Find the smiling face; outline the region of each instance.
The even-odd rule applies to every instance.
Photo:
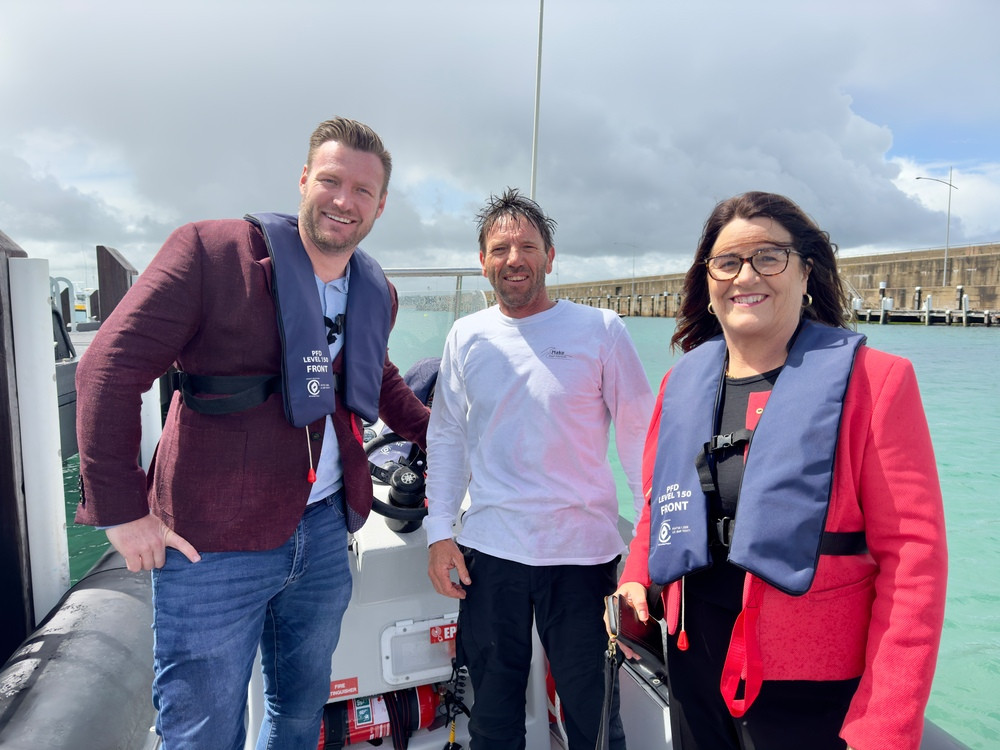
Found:
[[[335,141],[327,141],[315,151],[311,163],[304,167],[300,182],[299,231],[306,249],[314,263],[325,256],[340,256],[345,263],[359,243],[366,237],[384,208],[386,195],[383,191],[384,171],[381,161],[376,155],[346,147]]]
[[[554,247],[545,247],[540,231],[528,220],[508,217],[496,222],[485,239],[484,248],[480,253],[483,274],[490,282],[496,294],[501,312],[509,317],[523,318],[551,308],[555,303],[548,298],[545,286],[545,275],[551,271],[555,252]]]
[[[707,281],[710,300],[730,349],[742,352],[745,359],[755,359],[754,354],[783,351],[798,325],[810,268],[794,251],[789,257],[787,267],[780,275],[760,276],[749,263],[744,263],[736,277],[726,281],[719,281],[709,276]],[[791,234],[776,221],[764,216],[751,219],[735,218],[721,229],[709,257],[727,254],[748,257],[761,248],[793,245]]]

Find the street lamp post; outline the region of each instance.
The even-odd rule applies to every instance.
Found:
[[[539,126],[540,104],[541,72],[544,7],[544,0],[539,0],[538,42],[536,56],[536,78],[533,127],[532,147],[529,197],[534,200],[535,196],[537,177],[537,149]]]
[[[948,256],[950,241],[950,218],[952,189],[959,189],[952,182],[952,167],[949,167],[949,177],[947,181],[935,178],[919,176],[914,179],[918,180],[922,179],[934,181],[947,185],[949,188],[947,207],[946,241],[944,255],[944,259],[942,277],[942,286],[947,287]]]
[[[620,245],[632,248],[632,269],[631,290],[628,313],[631,317],[634,313],[636,282],[636,253],[638,246],[632,243],[626,242],[614,242],[613,245],[616,246]]]
[[[632,278],[631,287],[630,310],[630,316],[635,314],[632,309],[635,302],[635,249],[633,246],[632,261]]]

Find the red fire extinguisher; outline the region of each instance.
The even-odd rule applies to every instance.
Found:
[[[392,738],[394,747],[403,747],[402,740],[418,729],[429,727],[437,715],[442,700],[441,695],[434,685],[421,685],[416,687],[374,696],[355,698],[327,704],[325,708],[317,750],[330,750],[352,744],[388,737]]]

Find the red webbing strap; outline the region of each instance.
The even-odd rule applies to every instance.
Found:
[[[743,608],[735,623],[720,682],[720,690],[730,714],[735,717],[742,717],[754,701],[759,693],[762,681],[762,663],[757,628],[764,588],[763,581],[748,573],[744,579]],[[770,394],[766,392],[750,393],[746,417],[746,427],[750,430],[755,430]],[[742,698],[735,698],[742,682],[744,689]],[[744,462],[749,448],[749,442],[744,449]]]
[[[681,586],[680,581],[675,581],[667,585],[663,592],[665,614],[664,617],[668,627],[668,633],[674,636],[677,632],[679,621],[681,594]]]
[[[762,664],[757,629],[764,586],[762,581],[747,573],[744,588],[744,606],[735,623],[720,682],[720,690],[731,715],[738,718],[744,715],[759,694],[762,681]],[[735,698],[742,682],[743,686],[743,698]]]

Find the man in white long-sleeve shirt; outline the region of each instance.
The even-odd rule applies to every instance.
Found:
[[[615,313],[548,298],[544,277],[552,270],[554,222],[533,202],[512,189],[492,198],[479,215],[480,261],[500,304],[455,322],[446,342],[428,429],[428,514],[429,574],[438,593],[461,599],[458,632],[459,658],[468,665],[476,698],[470,725],[473,750],[525,748],[525,693],[531,656],[531,627],[534,616],[564,710],[571,750],[595,747],[603,697],[602,660],[607,638],[602,618],[604,597],[616,588],[616,564],[624,548],[617,524],[619,505],[608,453],[610,424],[614,424],[618,452],[637,511],[641,508],[640,468],[642,443],[654,402],[649,383],[625,327]],[[471,500],[455,544],[452,527],[467,490]],[[610,747],[625,748],[619,722]]]

